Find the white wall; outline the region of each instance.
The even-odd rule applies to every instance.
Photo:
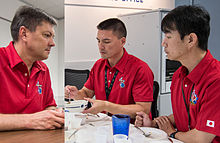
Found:
[[[63,35],[64,27],[64,20],[58,20],[58,25],[55,30],[56,32],[56,36],[55,40],[56,46],[52,48],[51,54],[50,55],[48,59],[44,61],[47,65],[50,71],[52,86],[53,91],[54,93],[55,99],[58,105],[61,106],[63,105],[63,90],[64,84],[63,80],[64,76],[63,71],[63,67],[64,59],[63,61],[64,45],[64,37],[63,39],[64,33]],[[0,7],[0,32],[1,30],[0,39],[0,46],[3,47],[7,46],[12,39],[11,37],[10,30],[10,24],[12,24],[8,21],[12,21],[12,19],[15,13],[19,6],[25,5],[27,5],[19,1],[12,0],[8,0],[3,2],[1,0]]]
[[[53,91],[55,99],[59,107],[64,105],[64,92],[63,94],[64,88],[64,72],[63,68],[64,62],[64,20],[57,20],[57,26],[55,29],[55,42],[56,46],[52,48],[51,52],[48,59],[43,61],[44,62],[46,63],[50,71],[51,81]]]
[[[3,1],[1,0],[0,5],[0,17],[2,17],[11,21],[12,21],[12,19],[16,11],[19,6],[25,5],[27,5],[22,2],[15,0],[5,0]]]
[[[58,34],[58,41],[59,39],[58,48],[59,46],[58,51],[58,84],[59,82],[58,87],[58,94],[57,98],[58,97],[57,101],[59,102],[59,105],[64,106],[64,19],[60,20],[59,19],[58,25],[59,23]]]
[[[0,47],[4,47],[8,45],[12,38],[11,39],[10,30],[10,22],[0,18],[0,28],[1,34],[0,35],[0,39],[1,43],[0,41]]]
[[[65,0],[65,50],[64,54],[65,56],[64,60],[65,64],[65,68],[84,69],[90,69],[95,61],[100,58],[97,45],[96,34],[97,30],[96,28],[97,24],[106,19],[112,17],[117,17],[118,15],[136,12],[145,11],[152,8],[163,8],[170,9],[174,8],[174,0],[163,0],[162,2],[159,0],[153,0],[147,1],[142,0],[146,3],[142,5],[133,3],[134,5],[127,3],[127,8],[125,3],[122,6],[122,1],[118,0],[119,1],[99,0],[93,0],[93,2],[86,0],[82,1],[78,0]]]
[[[0,4],[0,33],[1,31],[0,38],[0,47],[4,47],[8,45],[11,40],[12,40],[10,32],[10,21],[12,21],[12,19],[16,10],[19,6],[24,5],[22,2],[12,0],[9,0],[5,1],[1,1]]]
[[[100,58],[100,57],[97,46],[96,34],[97,28],[96,30],[96,25],[103,20],[110,17],[115,17],[119,14],[123,14],[128,12],[132,12],[141,11],[139,10],[128,9],[110,8],[93,7],[75,6],[71,6],[67,5],[69,6],[65,6],[65,64],[71,65],[71,63],[75,65],[71,67],[78,68],[81,66],[83,67],[81,68],[91,68],[91,64],[95,61]],[[88,67],[85,67],[85,65],[88,65]]]

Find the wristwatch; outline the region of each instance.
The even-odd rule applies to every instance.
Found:
[[[175,139],[175,136],[178,131],[174,131],[176,132],[171,133],[169,137],[171,137]]]

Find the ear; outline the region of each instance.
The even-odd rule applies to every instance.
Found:
[[[19,30],[19,36],[18,34],[19,38],[20,39],[24,41],[28,40],[27,39],[28,34],[29,30],[24,26],[21,26]]]
[[[198,38],[196,34],[194,33],[190,33],[188,36],[188,40],[187,38],[189,46],[192,47],[197,46],[198,42]]]
[[[126,38],[124,37],[123,37],[119,40],[121,40],[121,44],[124,46],[126,42]]]

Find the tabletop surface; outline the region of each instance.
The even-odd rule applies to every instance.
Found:
[[[1,131],[0,134],[0,142],[3,143],[64,143],[64,129],[58,129],[54,130],[48,130],[44,131],[36,130],[32,130],[14,131]]]
[[[105,114],[99,113],[98,116],[92,115],[80,115],[76,113],[75,116],[69,117],[66,121],[70,124],[67,124],[68,127],[65,131],[65,143],[75,143],[73,142],[82,143],[113,143],[113,137],[112,124],[111,117],[110,117]],[[174,139],[168,138],[167,134],[163,131],[159,129],[146,127],[141,128],[143,131],[151,134],[147,137],[145,137],[141,131],[139,129],[135,128],[133,124],[130,124],[129,133],[129,140],[125,143],[146,143],[146,142],[150,143],[154,143],[158,142],[163,143],[181,143],[183,142]],[[71,125],[71,124],[75,124],[76,125],[78,119],[82,118],[81,126],[76,127]]]

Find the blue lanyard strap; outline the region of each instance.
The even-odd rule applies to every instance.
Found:
[[[188,115],[188,125],[189,131],[191,128],[190,129],[191,120],[190,115],[189,106],[187,105],[185,96],[183,88],[183,79],[182,81],[182,86],[181,84],[182,89],[182,93],[185,105]],[[190,101],[193,91],[194,87],[194,83],[193,85],[190,93],[189,104],[190,106]]]
[[[105,88],[106,96],[106,100],[110,99],[109,98],[110,93],[112,89],[115,79],[118,73],[118,71],[117,69],[110,84],[109,89],[108,87],[107,74],[107,66],[105,69]]]

